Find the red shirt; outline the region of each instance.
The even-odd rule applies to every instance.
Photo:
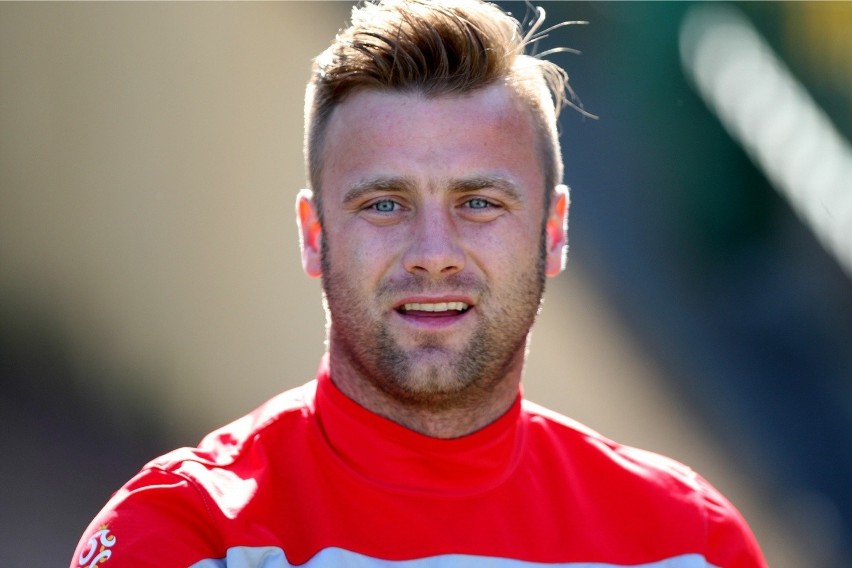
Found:
[[[249,415],[206,437],[197,448],[182,448],[153,461],[116,493],[85,532],[72,560],[71,567],[283,567],[306,564],[311,568],[338,566],[433,568],[452,566],[543,568],[540,564],[577,568],[622,566],[758,568],[766,566],[756,542],[741,516],[721,494],[688,468],[658,455],[616,444],[569,419],[519,398],[507,413],[488,427],[460,439],[442,440],[418,434],[370,412],[344,396],[331,381],[324,362],[317,380],[274,398]]]

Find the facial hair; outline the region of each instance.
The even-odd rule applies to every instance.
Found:
[[[506,289],[495,291],[479,278],[467,273],[458,273],[448,277],[436,278],[427,275],[408,273],[402,277],[383,281],[370,299],[354,285],[352,276],[334,271],[326,238],[322,242],[322,282],[329,326],[329,343],[349,362],[356,374],[390,397],[411,407],[436,410],[465,407],[472,401],[487,395],[503,380],[512,366],[523,364],[528,335],[540,308],[545,282],[545,240],[542,234],[539,256],[526,269],[517,271],[515,280],[507,284]],[[414,347],[404,348],[393,334],[381,312],[397,297],[437,294],[450,292],[477,298],[473,316],[480,320],[464,347],[456,350],[444,344],[440,333],[424,331],[413,336]]]

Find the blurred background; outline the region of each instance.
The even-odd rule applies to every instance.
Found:
[[[301,274],[293,209],[296,190],[305,184],[301,152],[303,91],[311,62],[346,20],[352,3],[5,3],[0,4],[0,452],[0,566],[66,566],[83,529],[112,493],[150,459],[177,446],[194,445],[207,432],[246,413],[274,394],[312,378],[324,346],[319,284]],[[851,566],[852,562],[852,156],[852,3],[545,3],[549,23],[587,19],[591,24],[554,30],[538,50],[562,45],[583,51],[552,56],[569,71],[583,106],[597,121],[567,108],[560,120],[567,182],[573,188],[568,272],[550,282],[527,367],[525,394],[619,441],[664,453],[692,466],[720,488],[744,512],[774,568]],[[501,4],[522,20],[531,16],[524,2]]]

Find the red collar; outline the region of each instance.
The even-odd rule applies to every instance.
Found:
[[[412,431],[366,409],[350,399],[337,388],[329,377],[327,354],[323,359],[319,369],[315,409],[319,424],[331,449],[346,466],[369,481],[390,489],[419,493],[436,493],[461,496],[485,491],[501,483],[510,475],[520,458],[523,438],[520,394],[510,409],[496,421],[483,429],[466,436],[449,440],[434,438]]]

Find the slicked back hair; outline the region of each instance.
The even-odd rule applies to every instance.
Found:
[[[354,92],[364,90],[420,94],[426,97],[461,96],[502,82],[510,87],[530,111],[537,132],[538,148],[545,186],[545,204],[548,208],[555,184],[561,183],[563,168],[556,123],[568,87],[567,74],[554,63],[524,54],[525,48],[543,20],[543,10],[539,9],[539,19],[524,36],[519,22],[496,6],[479,0],[380,0],[361,4],[353,9],[350,26],[338,33],[332,45],[315,59],[305,101],[305,152],[308,178],[322,220],[322,183],[323,149],[330,118],[335,108]]]

